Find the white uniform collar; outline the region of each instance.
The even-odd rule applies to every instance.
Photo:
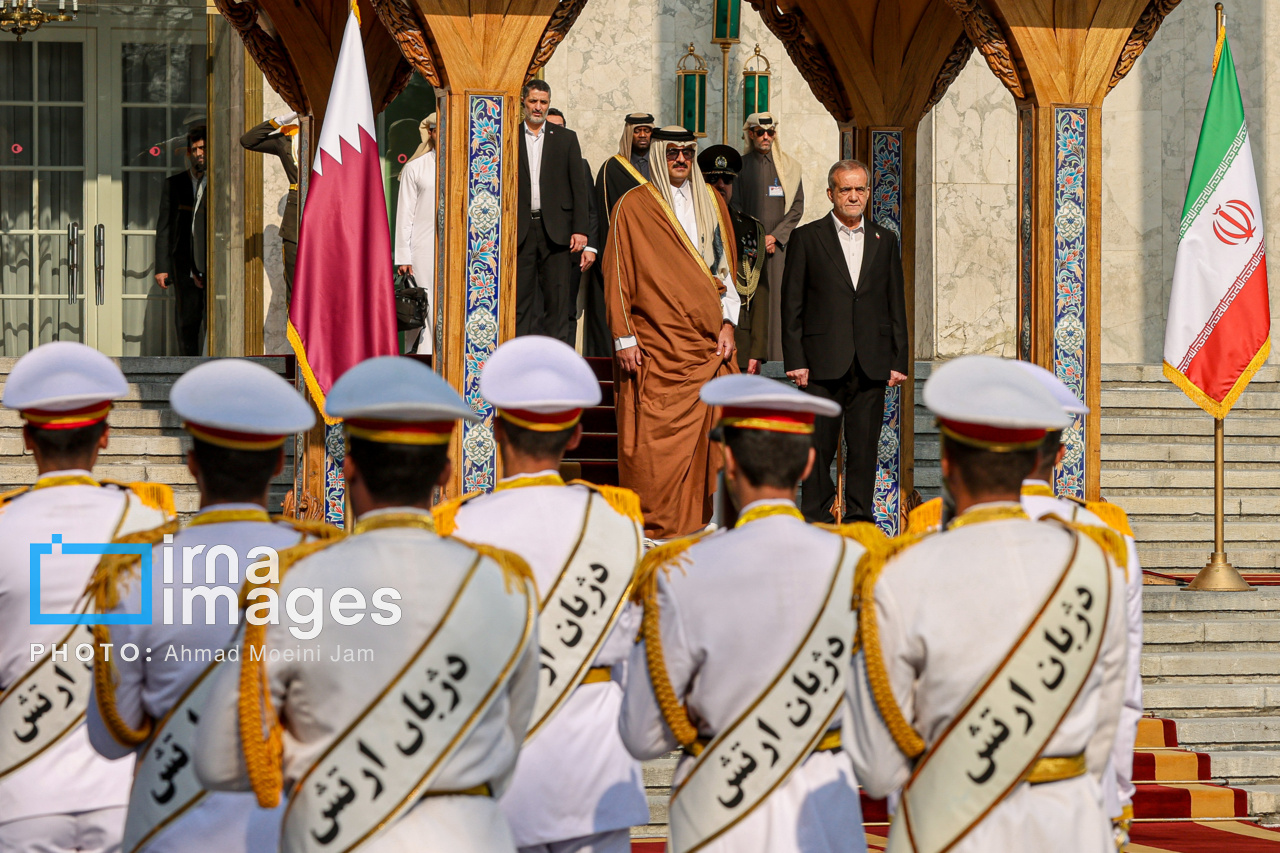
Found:
[[[62,470],[50,471],[39,475],[37,480],[41,480],[56,477],[93,476],[92,471],[85,469],[66,469]]]
[[[197,511],[196,516],[215,511],[267,511],[263,505],[251,502],[223,502],[204,507]]]
[[[1044,480],[1033,478],[1028,478],[1023,480],[1023,486],[1040,486],[1051,487],[1051,484]]]
[[[370,511],[360,516],[358,520],[366,520],[374,518],[380,515],[399,514],[409,513],[425,515],[430,517],[432,514],[431,510],[413,506],[398,506],[396,507],[385,507]]]
[[[501,478],[498,482],[503,483],[515,480],[542,477],[555,475],[559,475],[559,471],[555,469],[543,469],[543,470],[531,473],[526,473],[509,476]]]
[[[782,499],[762,499],[750,503],[740,510],[740,514],[744,514],[753,508],[765,506],[775,506],[773,505],[796,507],[794,500]]]

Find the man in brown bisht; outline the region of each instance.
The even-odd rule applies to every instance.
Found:
[[[707,436],[712,426],[712,410],[698,398],[701,386],[716,376],[736,372],[734,336],[741,301],[734,285],[736,244],[727,209],[721,197],[707,186],[696,164],[696,138],[683,127],[667,127],[655,132],[650,149],[650,181],[628,191],[614,207],[603,265],[607,318],[614,341],[617,370],[615,401],[618,423],[620,484],[640,494],[648,538],[663,539],[692,533],[706,526],[712,515],[712,497],[722,458]]]

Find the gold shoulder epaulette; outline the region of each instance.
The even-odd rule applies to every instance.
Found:
[[[154,722],[146,718],[140,728],[133,728],[120,715],[115,701],[116,675],[114,663],[108,651],[111,639],[108,625],[98,624],[91,627],[95,644],[94,691],[98,709],[104,725],[113,738],[122,745],[130,748],[138,746],[150,737]],[[94,613],[107,613],[119,603],[121,580],[133,574],[133,567],[142,562],[139,554],[105,554],[100,559],[86,589],[86,594]],[[120,536],[112,541],[116,544],[141,544],[154,545],[162,542],[165,536],[175,534],[179,529],[178,521],[172,520],[157,527]]]
[[[166,484],[147,482],[126,482],[104,479],[100,481],[105,485],[113,485],[130,491],[147,507],[161,511],[168,517],[172,518],[176,516],[176,510],[172,488]]]
[[[584,486],[601,495],[612,508],[620,514],[630,518],[642,526],[644,521],[639,494],[624,487],[595,484],[579,479],[570,481],[570,485],[577,485]]]
[[[887,562],[891,557],[921,540],[921,535],[908,533],[887,541],[882,548],[867,553],[858,567],[855,583],[854,609],[858,614],[858,625],[854,649],[862,648],[865,656],[868,681],[876,705],[886,726],[898,747],[908,758],[913,759],[923,753],[926,747],[924,740],[905,717],[894,696],[879,639],[874,597],[875,585]]]
[[[632,596],[633,603],[642,604],[655,598],[657,593],[658,571],[669,573],[672,568],[680,564],[689,548],[711,532],[706,530],[675,539],[649,549],[644,555],[637,570]]]
[[[1117,565],[1124,570],[1127,579],[1128,576],[1128,547],[1122,536],[1112,528],[1069,521],[1061,521],[1064,525],[1094,540],[1106,553],[1110,554]]]
[[[907,534],[920,534],[940,528],[942,512],[942,499],[937,497],[923,503],[909,513]]]
[[[885,546],[889,540],[885,535],[876,525],[866,522],[855,522],[841,525],[824,523],[819,523],[817,526],[859,543],[868,551],[876,550]]]
[[[1133,538],[1134,534],[1126,513],[1124,509],[1117,505],[1103,500],[1087,502],[1086,507],[1110,527],[1121,534]]]
[[[444,501],[432,508],[433,519],[438,535],[443,536],[451,536],[456,529],[456,515],[461,506],[472,499],[482,496],[483,492],[476,491],[451,499]]]
[[[347,536],[345,531],[325,522],[317,520],[295,518],[286,516],[277,516],[272,519],[277,522],[286,524],[298,532],[315,540],[334,540]]]
[[[512,551],[485,544],[474,543],[454,537],[456,541],[460,542],[475,550],[482,555],[495,561],[503,571],[507,591],[511,592],[527,581],[533,583],[535,590],[537,586],[532,570],[524,558]]]
[[[0,508],[9,502],[27,492],[30,491],[31,486],[22,486],[0,494]]]

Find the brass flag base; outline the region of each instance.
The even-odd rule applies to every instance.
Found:
[[[1209,562],[1185,589],[1189,591],[1256,591],[1255,587],[1249,585],[1227,560],[1224,552],[1214,551]]]

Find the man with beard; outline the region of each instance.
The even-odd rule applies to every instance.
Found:
[[[738,179],[737,205],[742,211],[760,220],[766,232],[765,243],[769,279],[776,284],[782,281],[787,245],[804,211],[804,194],[800,164],[782,152],[778,138],[778,120],[768,112],[749,115],[743,128],[747,144],[743,154],[743,165]],[[781,289],[775,286],[770,296],[770,327],[769,360],[781,360],[783,356],[781,332]]]
[[[654,117],[647,113],[631,113],[626,117],[618,153],[602,165],[595,182],[596,204],[599,219],[597,245],[603,247],[607,241],[610,217],[614,206],[624,193],[649,179],[649,166],[648,157],[654,125]],[[611,357],[613,345],[606,320],[603,290],[602,267],[598,265],[591,277],[585,300],[583,354],[590,357]]]
[[[163,289],[175,286],[175,312],[180,356],[197,356],[201,354],[201,331],[206,313],[205,274],[207,263],[207,185],[205,128],[201,126],[189,129],[187,136],[187,170],[168,178],[163,186],[157,223],[155,258],[155,281]]]
[[[742,304],[737,325],[736,342],[739,369],[751,374],[759,374],[764,362],[768,360],[769,318],[769,286],[764,248],[765,236],[763,225],[756,219],[732,207],[735,180],[742,166],[742,159],[737,151],[726,145],[715,145],[702,152],[697,159],[706,182],[721,195],[729,208],[731,223],[735,233],[738,252],[738,267],[735,283]]]
[[[606,311],[618,363],[615,403],[618,419],[620,484],[639,493],[646,522],[646,536],[657,539],[684,535],[703,528],[712,516],[712,497],[722,458],[709,439],[713,411],[697,397],[700,386],[716,376],[738,372],[734,362],[735,328],[741,304],[734,282],[736,262],[728,210],[723,200],[705,184],[696,163],[696,138],[683,127],[671,126],[655,132],[649,154],[651,181],[630,190],[617,202],[604,255]]]

